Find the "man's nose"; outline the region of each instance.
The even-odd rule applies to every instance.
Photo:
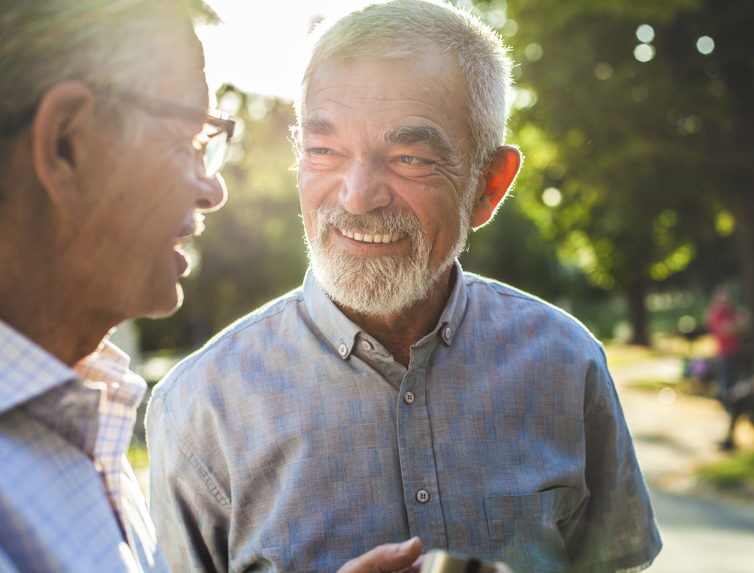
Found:
[[[223,178],[219,173],[210,178],[204,178],[200,183],[200,190],[196,202],[196,208],[203,212],[209,212],[218,210],[223,206],[227,199],[227,188]]]
[[[380,168],[367,162],[353,160],[350,164],[344,177],[342,187],[339,196],[341,204],[351,213],[357,215],[365,214],[370,211],[388,206],[392,199],[391,193],[388,184],[380,174]]]

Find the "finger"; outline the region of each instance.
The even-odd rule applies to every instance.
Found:
[[[420,538],[416,537],[399,544],[389,544],[381,545],[354,559],[349,561],[339,569],[337,573],[391,573],[400,571],[409,567],[417,560],[421,553],[422,545]]]
[[[420,573],[424,560],[425,555],[420,555],[410,566],[402,570],[398,573]]]

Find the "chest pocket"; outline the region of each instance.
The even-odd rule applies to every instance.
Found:
[[[484,497],[491,551],[493,561],[503,561],[518,573],[568,571],[568,559],[564,541],[560,531],[558,522],[568,517],[572,512],[579,498],[578,490],[570,487],[560,487],[538,493],[524,495]]]

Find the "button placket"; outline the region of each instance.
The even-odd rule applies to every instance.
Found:
[[[429,545],[440,548],[447,548],[448,542],[446,528],[439,497],[434,496],[438,492],[436,471],[437,465],[432,447],[428,408],[425,398],[427,375],[427,363],[438,339],[434,339],[433,343],[412,347],[409,368],[402,382],[399,397],[405,403],[398,405],[398,435],[399,451],[407,515],[411,534],[420,536]],[[412,401],[413,405],[407,406]]]

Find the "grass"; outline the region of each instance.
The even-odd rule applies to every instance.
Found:
[[[131,466],[134,468],[149,467],[149,458],[146,446],[142,444],[142,445],[131,446],[127,452],[127,458]]]
[[[736,454],[726,459],[703,467],[697,470],[696,475],[702,481],[716,488],[727,490],[742,490],[751,488],[754,489],[754,451],[750,451]]]
[[[644,391],[657,392],[667,387],[673,388],[676,386],[673,384],[665,381],[653,380],[637,380],[626,385],[628,387],[632,389]]]

